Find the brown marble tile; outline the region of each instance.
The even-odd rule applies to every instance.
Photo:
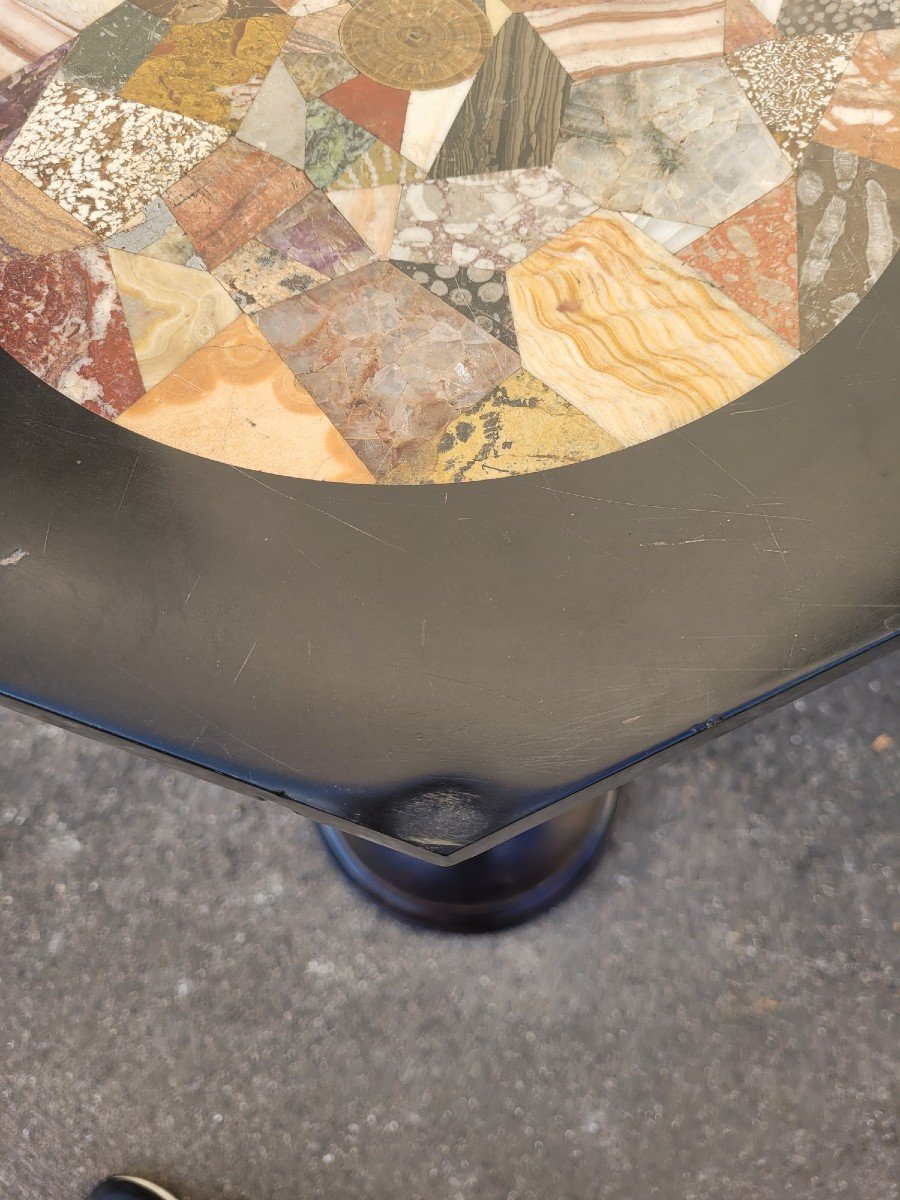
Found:
[[[342,3],[301,17],[297,19],[282,51],[283,60],[300,91],[307,100],[314,99],[354,77],[357,73],[347,60],[341,49],[338,32],[340,24],[353,7],[350,3]]]
[[[94,234],[40,190],[6,163],[0,162],[0,256],[34,256],[83,247],[97,240]]]
[[[36,258],[17,258],[0,262],[0,346],[41,379],[87,409],[112,418],[142,394],[143,387],[114,278],[105,251],[96,245]]]
[[[843,319],[862,299],[887,266],[900,246],[900,171],[812,141],[801,159],[797,174],[799,293],[801,349],[806,351]]]
[[[724,50],[726,54],[777,37],[777,32],[774,24],[766,18],[752,0],[725,0],[725,23]]]
[[[165,193],[164,199],[179,224],[185,231],[209,268],[215,268],[237,249],[269,225],[275,218],[311,192],[312,186],[305,174],[263,151],[232,138],[191,170]]]
[[[268,339],[376,477],[381,478],[400,461],[519,367],[518,357],[387,263],[375,263],[293,300],[286,301],[258,314],[256,319]]]
[[[779,9],[777,26],[780,36],[790,38],[824,33],[841,34],[896,27],[900,22],[900,16],[896,0],[784,0]]]
[[[136,432],[182,450],[246,469],[307,478],[354,483],[372,482],[372,476],[250,320],[241,316],[195,353],[120,416],[117,423]]]
[[[852,60],[839,82],[815,135],[816,140],[826,145],[851,152],[900,169],[900,29],[863,35]]]
[[[797,218],[794,180],[789,181],[697,239],[677,254],[680,259],[719,287],[737,303],[794,346],[799,346],[799,324],[797,282]]]

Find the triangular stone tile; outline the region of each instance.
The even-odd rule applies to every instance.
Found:
[[[240,311],[223,286],[208,273],[110,248],[108,253],[122,300],[125,314],[145,388],[153,387],[239,315]]]
[[[401,147],[402,156],[426,171],[431,167],[450,128],[473,84],[474,77],[446,87],[432,90],[411,92]]]
[[[784,0],[751,0],[754,6],[769,23],[775,24],[779,17]]]
[[[387,86],[363,75],[360,75],[323,94],[321,99],[352,121],[371,133],[394,150],[400,151],[410,93]]]
[[[328,277],[299,261],[253,238],[213,270],[213,274],[228,290],[234,300],[245,313],[251,314],[279,302],[302,294],[325,281]]]
[[[340,3],[300,16],[282,50],[282,57],[291,75],[304,97],[310,100],[318,97],[358,74],[343,54],[338,33],[340,24],[353,6],[349,3]]]
[[[503,2],[503,0],[485,0],[484,11],[493,32],[496,35],[505,22],[511,17],[512,12]]]
[[[503,24],[495,38],[467,96],[446,137],[430,171],[432,179],[479,174],[493,171],[544,166],[551,162],[571,82],[565,70],[522,14],[516,14]]]
[[[54,77],[72,43],[67,42],[33,62],[26,65],[0,82],[0,157],[5,153],[38,101],[45,88]]]
[[[329,192],[328,197],[331,201],[379,259],[388,259],[392,243],[401,191],[399,183],[375,188],[347,189]]]
[[[446,483],[495,478],[549,469],[605,455],[621,448],[620,442],[525,369],[520,369],[492,390],[467,411],[451,420],[436,436],[404,457],[383,481],[397,484]]]
[[[375,256],[356,231],[322,192],[314,191],[278,218],[270,227],[258,235],[259,241],[333,279],[373,261]]]
[[[860,35],[851,33],[840,35],[821,34],[804,38],[769,41],[746,47],[727,56],[726,61],[756,110],[794,166],[814,134],[839,80],[849,64]]]
[[[496,338],[514,351],[518,348],[506,281],[503,272],[488,268],[460,267],[455,265],[441,266],[394,261],[395,266],[416,282],[466,317],[485,332]]]
[[[304,168],[306,137],[306,102],[281,59],[276,59],[236,134],[239,139],[266,152],[299,169]]]
[[[717,285],[733,300],[794,346],[799,346],[797,243],[797,218],[794,180],[790,180],[700,237],[677,255],[682,261]]]
[[[306,153],[305,172],[315,186],[323,189],[331,186],[347,167],[363,154],[376,140],[373,134],[356,124],[328,104],[319,99],[313,99],[308,102],[306,120]]]
[[[864,34],[850,65],[840,81],[815,135],[815,141],[900,169],[900,28]]]
[[[206,266],[187,234],[181,228],[162,199],[158,197],[147,205],[142,213],[104,242],[108,247],[205,271]]]
[[[346,189],[369,188],[395,184],[405,184],[422,180],[425,176],[422,170],[402,157],[390,147],[381,142],[374,142],[332,182],[331,189]]]
[[[185,451],[250,470],[260,470],[288,476],[361,483],[373,482],[374,478],[248,316],[238,317],[122,414],[118,421],[123,427]]]
[[[79,404],[109,419],[135,400],[144,389],[107,253],[98,244],[56,254],[0,259],[0,345],[39,378]]]
[[[774,24],[766,18],[757,6],[750,0],[725,0],[725,25],[724,50],[726,54],[777,37],[777,32]]]
[[[36,256],[83,247],[98,240],[88,228],[31,182],[7,164],[0,162],[0,256]]]

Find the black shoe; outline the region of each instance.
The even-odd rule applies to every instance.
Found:
[[[87,1200],[176,1200],[172,1193],[159,1185],[133,1176],[115,1176],[101,1182],[89,1196]]]

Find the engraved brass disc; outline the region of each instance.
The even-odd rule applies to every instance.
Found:
[[[402,90],[426,90],[449,86],[474,75],[485,58],[492,39],[490,26],[484,14],[472,0],[359,0],[340,24],[339,33],[342,51],[355,69],[377,82]]]

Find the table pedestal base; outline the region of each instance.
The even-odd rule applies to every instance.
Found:
[[[419,925],[450,932],[488,932],[510,927],[538,915],[568,895],[588,874],[604,848],[617,806],[617,793],[613,791],[578,806],[457,865],[446,867],[429,863],[362,838],[341,833],[329,826],[319,826],[325,845],[344,874],[370,898],[389,911]]]

